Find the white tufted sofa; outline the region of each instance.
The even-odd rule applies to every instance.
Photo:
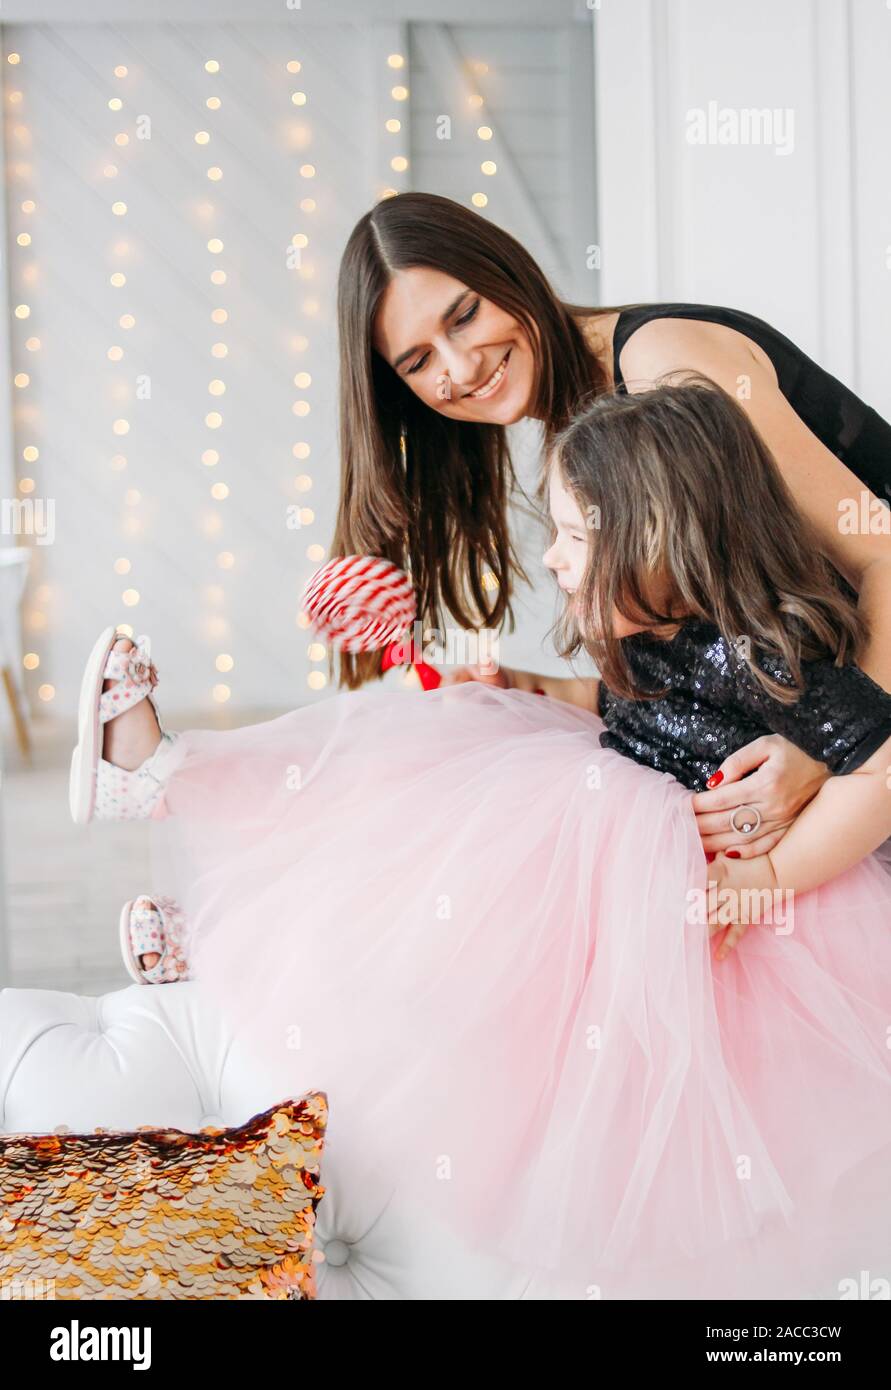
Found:
[[[97,998],[44,990],[8,989],[0,991],[0,1132],[46,1133],[61,1125],[82,1133],[98,1126],[126,1131],[148,1123],[194,1131],[209,1123],[237,1125],[283,1098],[270,1081],[256,1076],[193,982],[157,987],[132,986]],[[328,1134],[321,1173],[327,1192],[318,1209],[318,1246],[326,1257],[318,1272],[319,1299],[553,1299],[573,1296],[552,1282],[467,1252],[424,1211],[411,1208],[398,1192],[365,1169],[361,1153]]]

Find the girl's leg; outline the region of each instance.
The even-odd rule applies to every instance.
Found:
[[[155,712],[150,699],[143,699],[104,725],[102,756],[105,760],[128,771],[136,770],[155,751],[161,740],[161,732]],[[113,652],[124,653],[134,648],[134,643],[125,637],[114,644]],[[103,684],[103,691],[113,688],[116,682],[108,679]]]

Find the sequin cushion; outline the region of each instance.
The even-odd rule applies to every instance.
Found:
[[[39,1296],[66,1299],[316,1299],[313,1240],[316,1208],[325,1191],[318,1179],[328,1113],[326,1093],[315,1092],[274,1107],[237,1128],[206,1128],[197,1133],[147,1128],[128,1133],[0,1135],[0,1291],[39,1288]]]

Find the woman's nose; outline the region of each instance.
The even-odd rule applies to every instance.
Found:
[[[439,348],[443,366],[455,384],[466,387],[472,387],[476,384],[481,370],[482,354],[477,349],[460,349],[450,342],[443,342]]]

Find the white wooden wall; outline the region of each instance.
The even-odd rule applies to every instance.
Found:
[[[703,0],[606,0],[594,13],[604,303],[651,299],[722,303],[750,310],[770,321],[891,419],[891,375],[888,371],[888,329],[891,322],[891,185],[888,152],[891,127],[891,7],[883,0]],[[714,101],[721,107],[792,111],[795,146],[785,155],[766,145],[693,145],[687,142],[687,113]]]
[[[338,476],[334,299],[339,253],[353,225],[385,186],[433,189],[467,200],[479,183],[491,197],[486,213],[521,237],[565,294],[596,301],[596,277],[585,267],[585,246],[594,239],[591,13],[566,18],[546,25],[375,24],[129,23],[16,24],[6,27],[3,70],[10,304],[29,306],[28,318],[10,317],[11,369],[30,378],[14,395],[13,444],[18,485],[55,504],[56,543],[34,547],[34,575],[24,613],[24,650],[41,661],[25,678],[37,716],[72,717],[85,648],[107,622],[150,632],[165,687],[164,710],[208,714],[284,708],[326,695],[307,684],[325,670],[296,621],[303,582],[324,557],[333,526]],[[486,103],[470,126],[464,116],[461,68],[476,60],[489,68],[477,81]],[[551,608],[541,617],[534,600],[519,639],[538,650]],[[433,142],[431,116],[444,110],[456,118],[452,142]],[[399,136],[383,135],[383,119],[396,111],[405,123]],[[293,235],[308,237],[297,266],[288,257]],[[496,177],[482,177],[478,161],[488,155],[499,163]],[[484,150],[475,130],[486,120],[496,137]],[[393,102],[392,87],[403,80],[412,92],[408,102]],[[389,168],[394,152],[411,160],[405,174]],[[300,530],[287,527],[293,507],[304,509]],[[408,59],[401,72],[386,61],[396,51]]]

